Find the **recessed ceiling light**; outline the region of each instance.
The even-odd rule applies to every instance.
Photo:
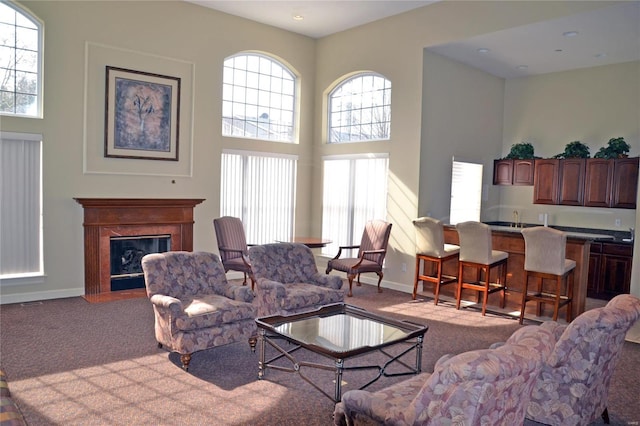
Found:
[[[607,56],[607,54],[605,53],[597,53],[599,54],[593,55],[597,58],[603,58]]]
[[[478,48],[477,51],[478,53],[485,54],[490,52],[490,49],[486,48]]]
[[[292,16],[293,20],[300,21],[304,20],[304,16],[299,14],[295,14]]]
[[[528,66],[526,65],[518,65],[516,68],[519,70],[524,70],[528,69]]]
[[[573,37],[578,35],[578,32],[576,31],[568,31],[563,33],[563,36],[568,37]]]

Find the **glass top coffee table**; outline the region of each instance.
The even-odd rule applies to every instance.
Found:
[[[377,375],[359,389],[364,389],[383,376],[387,377],[414,374],[421,372],[422,346],[427,326],[387,318],[347,304],[340,303],[325,306],[313,311],[284,316],[275,315],[256,319],[259,335],[260,354],[258,378],[263,379],[268,368],[298,374],[307,382],[335,402],[341,401],[342,385],[342,375],[345,370],[377,370]],[[335,371],[335,387],[333,397],[304,374],[303,367]],[[363,365],[345,366],[345,361],[375,351],[385,354],[383,365]],[[293,354],[300,349],[304,349],[333,360],[333,365],[298,360]],[[384,349],[404,343],[408,348],[396,354],[392,354]],[[401,358],[415,350],[415,365],[407,365]],[[266,344],[275,349],[277,355],[269,360],[265,360]],[[387,366],[401,364],[401,372],[386,373]],[[273,363],[283,358],[289,359],[291,367]],[[279,339],[289,343],[286,350],[278,344]]]

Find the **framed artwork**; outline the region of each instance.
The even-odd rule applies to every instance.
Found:
[[[114,67],[106,66],[105,144],[105,157],[177,161],[179,157],[180,82],[180,78]]]

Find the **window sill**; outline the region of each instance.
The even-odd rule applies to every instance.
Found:
[[[20,286],[25,285],[35,285],[44,284],[46,275],[42,274],[24,275],[7,277],[8,278],[0,277],[0,287]]]

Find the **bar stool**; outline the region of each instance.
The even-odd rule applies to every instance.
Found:
[[[526,228],[522,230],[525,243],[525,262],[524,267],[526,276],[523,289],[521,310],[519,322],[523,323],[526,302],[537,301],[537,316],[541,316],[543,303],[549,303],[554,305],[553,321],[557,320],[559,309],[566,305],[566,321],[571,323],[572,315],[573,281],[573,273],[577,261],[565,258],[566,246],[566,233],[549,227],[538,226],[531,228]],[[537,290],[533,292],[528,292],[529,277],[538,278]],[[554,291],[544,291],[544,279],[554,280]],[[563,281],[566,289],[563,293],[562,289]]]
[[[415,275],[413,293],[413,300],[415,300],[417,295],[417,289],[419,281],[423,281],[423,291],[425,282],[430,282],[434,284],[434,305],[438,304],[440,289],[442,285],[457,282],[457,277],[448,275],[443,275],[443,264],[448,261],[458,259],[460,249],[458,245],[444,244],[444,234],[443,223],[439,220],[428,217],[421,217],[413,221],[416,232],[416,258]],[[427,265],[431,267],[430,274],[427,273]],[[422,274],[419,270],[422,262]]]
[[[456,309],[460,308],[462,289],[469,289],[478,292],[478,303],[480,303],[480,295],[483,294],[482,305],[482,313],[484,317],[489,294],[496,292],[501,292],[501,308],[505,308],[505,296],[508,253],[492,249],[491,226],[479,222],[469,221],[456,224],[459,237],[460,250],[459,261],[457,300]],[[464,277],[464,268],[470,268],[475,271],[475,281],[466,281]],[[497,268],[498,272],[495,282],[491,282],[491,271]]]

